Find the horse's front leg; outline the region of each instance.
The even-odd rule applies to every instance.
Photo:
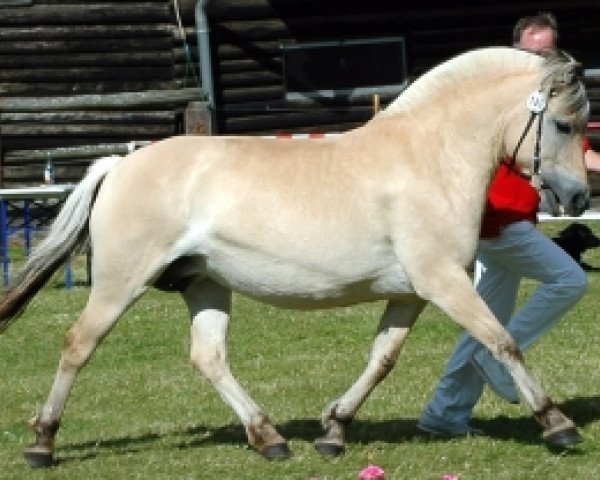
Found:
[[[230,314],[231,291],[209,280],[194,282],[182,293],[192,317],[191,336],[191,361],[211,382],[225,402],[232,407],[244,425],[250,445],[268,459],[284,459],[290,457],[291,453],[284,438],[276,431],[269,419],[243,389],[232,375],[227,360],[226,337]]]
[[[329,405],[323,413],[322,418],[323,425],[326,430],[325,436],[315,441],[315,448],[324,455],[337,456],[345,452],[345,432],[360,406],[375,387],[389,372],[393,368],[403,343],[416,319],[425,306],[425,302],[417,297],[411,297],[401,303],[389,303],[379,325],[378,330],[366,368],[350,389],[341,397]]]
[[[550,445],[560,447],[569,447],[581,441],[581,437],[572,421],[561,412],[527,370],[523,356],[515,341],[494,316],[485,303],[476,292],[469,278],[464,271],[451,265],[442,265],[438,258],[436,274],[413,280],[414,285],[419,294],[437,305],[491,351],[494,356],[504,365],[512,376],[524,400],[532,410],[535,418],[544,428],[543,437]]]

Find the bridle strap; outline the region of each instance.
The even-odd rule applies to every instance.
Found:
[[[534,149],[534,154],[533,163],[534,161],[533,175],[537,175],[540,173],[541,161],[541,135],[543,119],[543,111],[538,114],[539,118],[538,119],[538,125],[536,135],[536,141]]]
[[[538,124],[535,139],[535,146],[533,152],[533,177],[539,176],[542,159],[540,154],[542,142],[542,123],[544,119],[544,112],[546,109],[546,100],[542,93],[539,91],[531,94],[527,100],[527,107],[531,113],[519,140],[511,158],[511,166],[515,164],[517,160],[517,154],[530,129],[536,116],[538,119]]]
[[[532,112],[524,129],[514,150],[511,159],[511,165],[515,164],[518,151],[520,148],[533,123],[534,120],[537,115],[535,112]],[[537,148],[537,141],[536,146]]]

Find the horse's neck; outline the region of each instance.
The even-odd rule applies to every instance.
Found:
[[[508,154],[504,140],[506,130],[517,110],[522,107],[525,120],[527,115],[526,104],[528,96],[536,87],[536,77],[532,74],[529,79],[515,76],[505,76],[500,78],[496,76],[470,83],[464,82],[448,89],[443,93],[432,96],[431,101],[406,108],[399,105],[396,113],[383,111],[381,117],[393,117],[409,119],[409,125],[424,136],[429,137],[434,144],[439,142],[444,148],[440,150],[438,158],[428,160],[440,162],[442,166],[448,163],[444,157],[449,154],[465,159],[467,165],[478,171],[490,172],[496,167],[499,160]],[[401,122],[404,126],[408,122]]]
[[[487,188],[501,158],[506,155],[504,136],[509,117],[515,110],[515,99],[522,102],[524,110],[529,87],[522,87],[523,80],[506,80],[502,86],[494,84],[476,89],[468,85],[462,85],[450,94],[438,96],[429,103],[406,109],[398,109],[397,113],[387,112],[372,121],[373,126],[388,124],[381,129],[391,135],[390,129],[398,128],[397,135],[419,145],[419,150],[412,153],[414,159],[406,161],[426,162],[427,169],[441,178],[447,191],[458,192],[451,200],[458,215],[467,214],[479,205],[482,209]]]

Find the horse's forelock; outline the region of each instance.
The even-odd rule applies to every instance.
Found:
[[[488,47],[467,52],[459,55],[435,67],[420,77],[413,83],[380,113],[380,115],[388,115],[413,108],[422,103],[431,101],[431,96],[442,89],[470,78],[483,72],[492,72],[496,71],[504,73],[514,70],[515,74],[519,72],[528,71],[535,72],[540,71],[544,60],[536,55],[510,47]]]
[[[577,62],[569,55],[562,52],[560,54],[546,59],[543,75],[542,87],[553,93],[556,98],[556,104],[553,109],[559,114],[573,119],[576,124],[586,124],[589,113],[589,103],[585,87],[579,76],[581,65]]]

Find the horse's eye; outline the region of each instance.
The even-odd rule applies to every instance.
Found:
[[[555,123],[557,131],[563,134],[571,134],[572,130],[572,126],[568,123],[560,121],[555,121]]]

